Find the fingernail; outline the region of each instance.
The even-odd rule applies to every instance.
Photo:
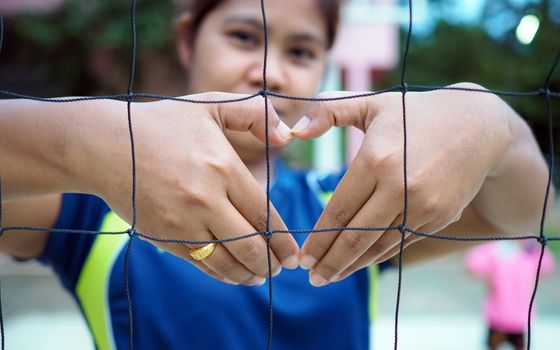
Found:
[[[309,124],[310,123],[310,119],[306,116],[303,116],[295,125],[292,129],[292,132],[301,132],[305,130]]]
[[[298,256],[294,255],[292,255],[286,258],[282,261],[282,265],[288,269],[292,270],[297,268],[299,263],[299,261]]]
[[[331,278],[331,282],[338,282],[343,279],[341,275],[338,274]]]
[[[313,267],[316,263],[317,261],[314,257],[309,255],[304,255],[306,256],[303,256],[300,263],[300,267],[306,270],[308,270]]]
[[[326,285],[327,284],[327,280],[323,277],[317,273],[313,272],[309,274],[311,275],[310,276],[309,280],[312,286],[319,287]]]
[[[247,281],[247,283],[248,285],[253,286],[259,286],[264,284],[266,280],[265,279],[265,278],[260,277],[256,276]]]
[[[284,122],[280,121],[280,122],[276,129],[282,138],[287,139],[291,139],[292,135],[292,131]]]
[[[239,285],[239,283],[233,281],[226,278],[225,278],[222,280],[226,283],[233,285]]]
[[[273,272],[272,276],[275,277],[281,273],[282,269],[282,267],[280,267],[274,272]]]

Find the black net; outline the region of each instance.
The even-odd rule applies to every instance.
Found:
[[[263,53],[262,88],[251,95],[242,98],[234,99],[206,101],[156,94],[133,92],[136,69],[137,38],[136,31],[136,0],[131,0],[130,11],[131,44],[128,86],[126,93],[112,95],[58,98],[47,98],[26,95],[11,91],[0,90],[0,95],[5,98],[16,98],[32,100],[48,103],[67,103],[91,100],[113,100],[126,101],[128,126],[132,167],[132,195],[131,199],[132,213],[132,222],[129,230],[113,232],[59,229],[25,226],[2,226],[2,208],[0,200],[0,236],[7,231],[32,231],[94,235],[129,235],[125,256],[125,288],[128,304],[129,326],[129,348],[134,349],[134,316],[128,280],[129,258],[135,238],[139,237],[153,242],[194,244],[224,243],[261,235],[266,238],[268,263],[269,316],[267,349],[271,348],[271,341],[273,334],[273,282],[272,278],[270,242],[272,236],[278,234],[299,234],[344,231],[392,231],[400,236],[398,274],[394,323],[394,349],[398,349],[399,333],[399,312],[402,283],[403,252],[405,237],[409,234],[433,239],[462,241],[535,240],[541,247],[534,287],[527,316],[528,322],[528,334],[527,349],[531,348],[531,315],[537,291],[544,251],[548,243],[560,241],[560,237],[545,236],[544,227],[553,175],[554,163],[554,139],[553,130],[552,99],[560,97],[560,92],[551,91],[551,80],[560,60],[560,49],[554,58],[547,76],[542,79],[542,87],[533,91],[504,91],[480,88],[407,84],[407,66],[413,23],[412,0],[408,0],[408,24],[400,74],[400,84],[383,90],[332,98],[314,98],[286,95],[268,90],[267,75],[268,35],[265,1],[261,0],[261,6],[265,44]],[[453,90],[474,93],[493,94],[499,96],[526,97],[540,97],[545,105],[548,129],[549,147],[548,155],[549,171],[543,205],[539,234],[507,237],[494,236],[458,237],[419,231],[407,227],[408,200],[407,169],[407,113],[406,96],[408,92],[421,92],[435,90]],[[265,103],[265,114],[267,178],[266,188],[267,206],[266,230],[248,233],[231,238],[200,241],[158,237],[136,230],[137,215],[136,188],[137,184],[135,142],[131,104],[137,99],[170,100],[198,104],[218,104],[233,103],[263,96]],[[389,92],[400,92],[402,104],[403,148],[403,184],[404,188],[403,219],[400,225],[387,227],[339,227],[311,230],[271,230],[270,185],[270,159],[268,98],[272,96],[283,99],[307,101],[331,101],[364,98]],[[0,302],[0,329],[3,350],[5,346],[4,328]],[[4,36],[2,15],[0,17],[0,53]]]

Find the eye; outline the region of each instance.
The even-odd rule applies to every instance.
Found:
[[[294,47],[289,50],[289,55],[293,58],[298,61],[310,61],[315,59],[316,55],[314,51],[308,48],[302,47]]]
[[[248,31],[240,30],[234,30],[226,34],[228,37],[237,44],[238,44],[244,47],[253,47],[258,45],[258,37],[252,33]]]

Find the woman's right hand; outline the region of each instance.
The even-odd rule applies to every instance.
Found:
[[[202,241],[230,238],[266,229],[267,214],[265,194],[223,134],[224,129],[248,131],[264,142],[265,136],[264,99],[259,96],[245,101],[221,104],[198,104],[165,100],[147,103],[132,103],[131,111],[136,161],[136,177],[137,231],[158,238]],[[84,172],[93,188],[87,192],[96,193],[106,201],[116,213],[129,223],[133,222],[131,145],[127,121],[126,103],[112,101],[108,105],[109,111],[90,123],[102,132],[83,132],[86,156],[82,156]],[[212,254],[202,261],[194,261],[188,250],[202,246],[150,241],[157,246],[187,260],[209,275],[226,282],[253,285],[262,284],[268,275],[268,263],[265,235],[257,235],[244,239],[218,244]],[[279,273],[282,265],[288,268],[297,268],[299,249],[292,235],[278,234],[271,238],[271,258],[273,275]],[[289,143],[291,132],[281,121],[269,103],[269,140],[274,146]],[[239,98],[244,95],[220,93],[207,93],[185,97],[198,100],[218,100]],[[287,230],[286,226],[275,209],[271,205],[270,230]]]

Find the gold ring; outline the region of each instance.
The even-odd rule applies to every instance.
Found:
[[[189,253],[192,258],[198,261],[200,261],[206,258],[211,255],[214,250],[216,246],[216,243],[210,243],[198,249],[192,249]]]

